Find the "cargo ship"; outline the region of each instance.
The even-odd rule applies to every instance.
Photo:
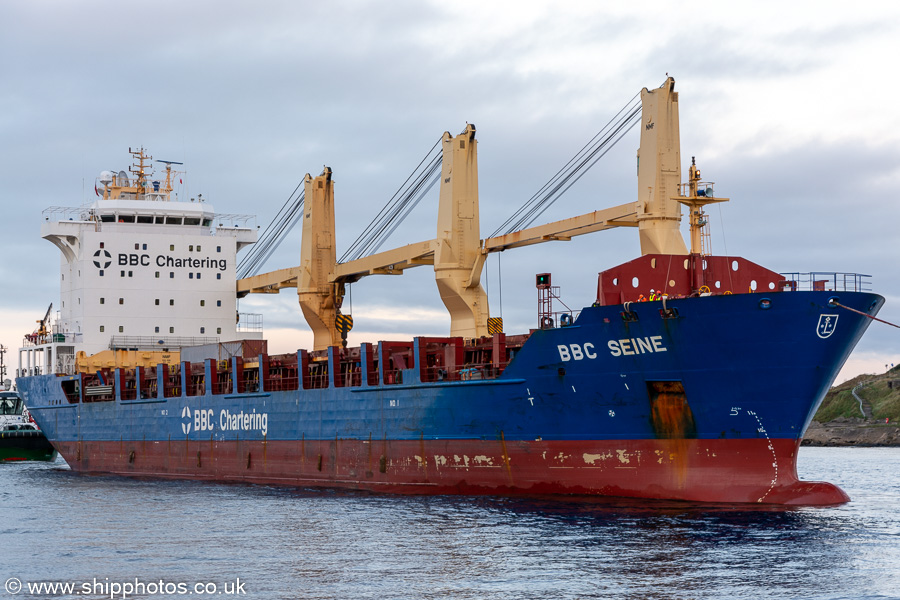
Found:
[[[641,91],[637,201],[589,214],[482,239],[479,230],[475,127],[442,137],[437,238],[347,261],[336,261],[332,171],[305,177],[301,265],[237,280],[236,252],[256,240],[256,231],[244,221],[226,225],[206,202],[179,200],[173,192],[173,163],[166,160],[166,180],[153,181],[140,148],[131,173],[107,171],[98,178],[98,201],[79,209],[47,209],[42,235],[61,249],[62,309],[48,337],[22,345],[17,385],[40,426],[74,471],[310,487],[344,488],[404,494],[597,495],[709,502],[827,505],[850,499],[837,485],[798,479],[797,454],[805,430],[834,379],[885,299],[869,291],[869,276],[847,273],[780,274],[741,257],[710,254],[705,205],[724,201],[691,161],[687,181],[682,183],[677,95],[671,77],[660,88]],[[621,226],[637,229],[642,251],[637,259],[599,272],[596,297],[586,299],[581,311],[560,310],[550,273],[535,273],[538,312],[534,329],[518,334],[504,333],[501,320],[491,318],[480,276],[486,255]],[[452,318],[449,336],[346,345],[352,315],[342,313],[345,286],[366,276],[395,275],[418,265],[433,266],[440,295]],[[270,356],[257,317],[235,316],[237,298],[250,293],[272,293],[295,287],[301,309],[314,334],[314,349]],[[690,246],[680,232],[683,206],[688,208]]]

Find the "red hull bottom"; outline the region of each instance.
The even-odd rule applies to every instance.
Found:
[[[79,472],[309,487],[344,488],[401,494],[530,495],[574,494],[711,502],[799,505],[827,505],[847,502],[850,498],[837,486],[824,482],[799,481],[796,470],[798,440],[752,440],[493,441],[471,440],[362,441],[358,440],[300,441],[186,441],[56,442],[56,447],[73,469]]]

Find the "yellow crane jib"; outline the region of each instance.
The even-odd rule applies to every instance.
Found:
[[[435,238],[340,263],[335,258],[334,186],[329,167],[319,177],[304,176],[305,194],[300,265],[237,281],[238,297],[251,293],[274,293],[285,287],[296,287],[302,313],[313,331],[316,351],[345,342],[353,320],[340,313],[345,284],[376,274],[398,275],[408,268],[432,264],[440,296],[451,317],[451,334],[472,340],[503,329],[501,322],[489,322],[488,300],[480,281],[486,254],[551,241],[566,241],[572,237],[622,226],[638,227],[642,254],[689,254],[680,230],[682,202],[698,213],[692,216],[692,240],[702,223],[702,204],[724,200],[681,185],[678,97],[671,77],[660,88],[641,91],[641,136],[638,154],[638,200],[585,214],[480,240],[476,128],[470,124],[456,137],[446,131],[442,137],[439,207]],[[700,175],[692,165],[692,182]]]

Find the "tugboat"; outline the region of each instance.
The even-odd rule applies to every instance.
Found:
[[[29,414],[21,398],[15,391],[0,391],[0,461],[4,462],[23,461],[52,461],[56,459],[57,453],[44,434],[31,419]]]
[[[16,392],[10,390],[11,382],[6,379],[6,368],[4,359],[7,348],[0,344],[0,462],[9,462],[33,460],[42,461],[54,461],[57,455],[56,451],[36,424],[25,407],[23,400]]]

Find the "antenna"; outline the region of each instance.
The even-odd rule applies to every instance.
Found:
[[[156,162],[164,163],[166,166],[166,177],[164,190],[166,194],[170,194],[173,188],[172,183],[172,165],[183,165],[182,162],[163,160],[157,159]]]

